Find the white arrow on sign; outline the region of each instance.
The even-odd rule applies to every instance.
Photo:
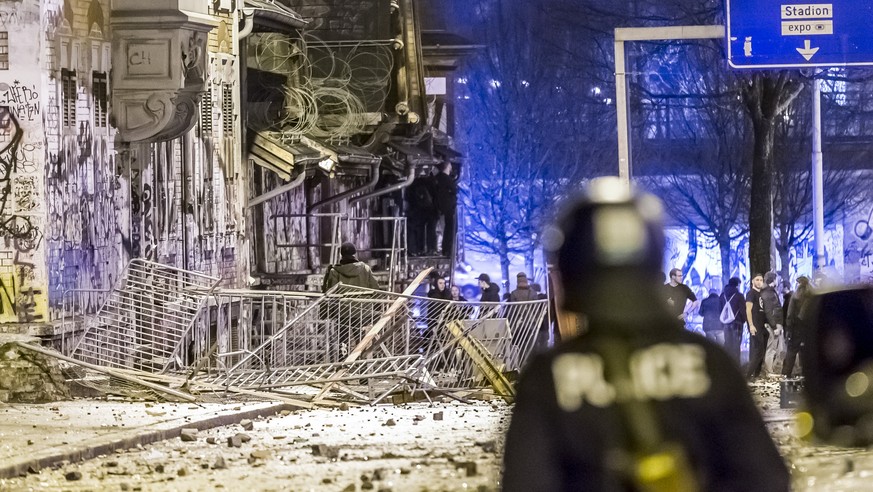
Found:
[[[804,40],[804,48],[797,48],[797,51],[809,62],[813,56],[819,51],[819,47],[811,48],[811,40]]]

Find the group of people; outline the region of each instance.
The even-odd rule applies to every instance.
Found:
[[[416,178],[409,187],[406,194],[407,207],[408,247],[410,256],[441,256],[450,257],[453,250],[457,225],[456,220],[457,213],[458,175],[453,173],[452,162],[445,161],[435,168],[438,172]],[[437,223],[443,218],[443,232],[440,251],[437,251]]]
[[[700,301],[687,285],[682,284],[682,271],[674,268],[669,273],[670,281],[664,286],[666,302],[669,310],[683,326],[691,313],[699,307],[699,312],[703,320],[702,329],[706,336],[722,346],[739,365],[744,326],[748,328],[749,342],[749,358],[746,373],[747,379],[754,380],[760,377],[764,369],[787,376],[793,375],[803,338],[801,331],[804,306],[810,294],[810,282],[807,276],[798,276],[796,289],[793,293],[788,282],[780,282],[776,272],[754,275],[747,293],[740,292],[740,278],[733,277],[729,280],[722,293],[712,289],[708,297]]]

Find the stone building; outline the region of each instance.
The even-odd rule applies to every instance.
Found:
[[[0,231],[0,331],[49,334],[64,314],[94,312],[122,275],[129,259],[139,258],[219,277],[223,287],[244,288],[253,284],[297,288],[316,283],[324,265],[335,259],[338,242],[351,239],[377,270],[403,271],[397,278],[382,274],[386,286],[401,284],[407,268],[403,254],[402,191],[409,180],[444,159],[460,160],[445,133],[431,128],[425,89],[425,64],[417,4],[411,0],[171,0],[158,3],[132,0],[18,0],[0,2]],[[437,50],[444,62],[448,46]]]

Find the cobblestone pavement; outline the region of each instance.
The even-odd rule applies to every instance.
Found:
[[[68,463],[22,477],[0,480],[0,490],[104,490],[185,491],[189,490],[306,491],[431,491],[498,490],[503,437],[512,408],[501,402],[463,404],[454,402],[441,402],[290,412],[195,432],[140,448],[117,452],[88,461]],[[797,439],[793,433],[793,411],[779,408],[778,382],[771,379],[751,386],[774,438],[792,470],[795,491],[873,491],[873,452],[863,449],[845,449],[816,445]]]

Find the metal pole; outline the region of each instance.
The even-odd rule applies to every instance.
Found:
[[[619,170],[619,178],[629,186],[632,173],[632,163],[630,152],[629,126],[626,75],[626,66],[625,41],[667,40],[686,39],[715,39],[724,37],[726,28],[722,25],[705,25],[703,26],[685,26],[634,28],[616,28],[614,47],[615,55],[616,99]]]
[[[812,99],[813,99],[812,156],[813,211],[814,225],[815,259],[815,268],[824,268],[824,217],[823,196],[823,164],[821,126],[821,81],[818,77],[814,81]]]
[[[619,40],[617,36],[614,43],[615,49],[615,60],[617,129],[618,143],[619,177],[629,188],[632,168],[630,154],[628,124],[628,111],[626,77],[626,58],[624,46],[624,40]]]

